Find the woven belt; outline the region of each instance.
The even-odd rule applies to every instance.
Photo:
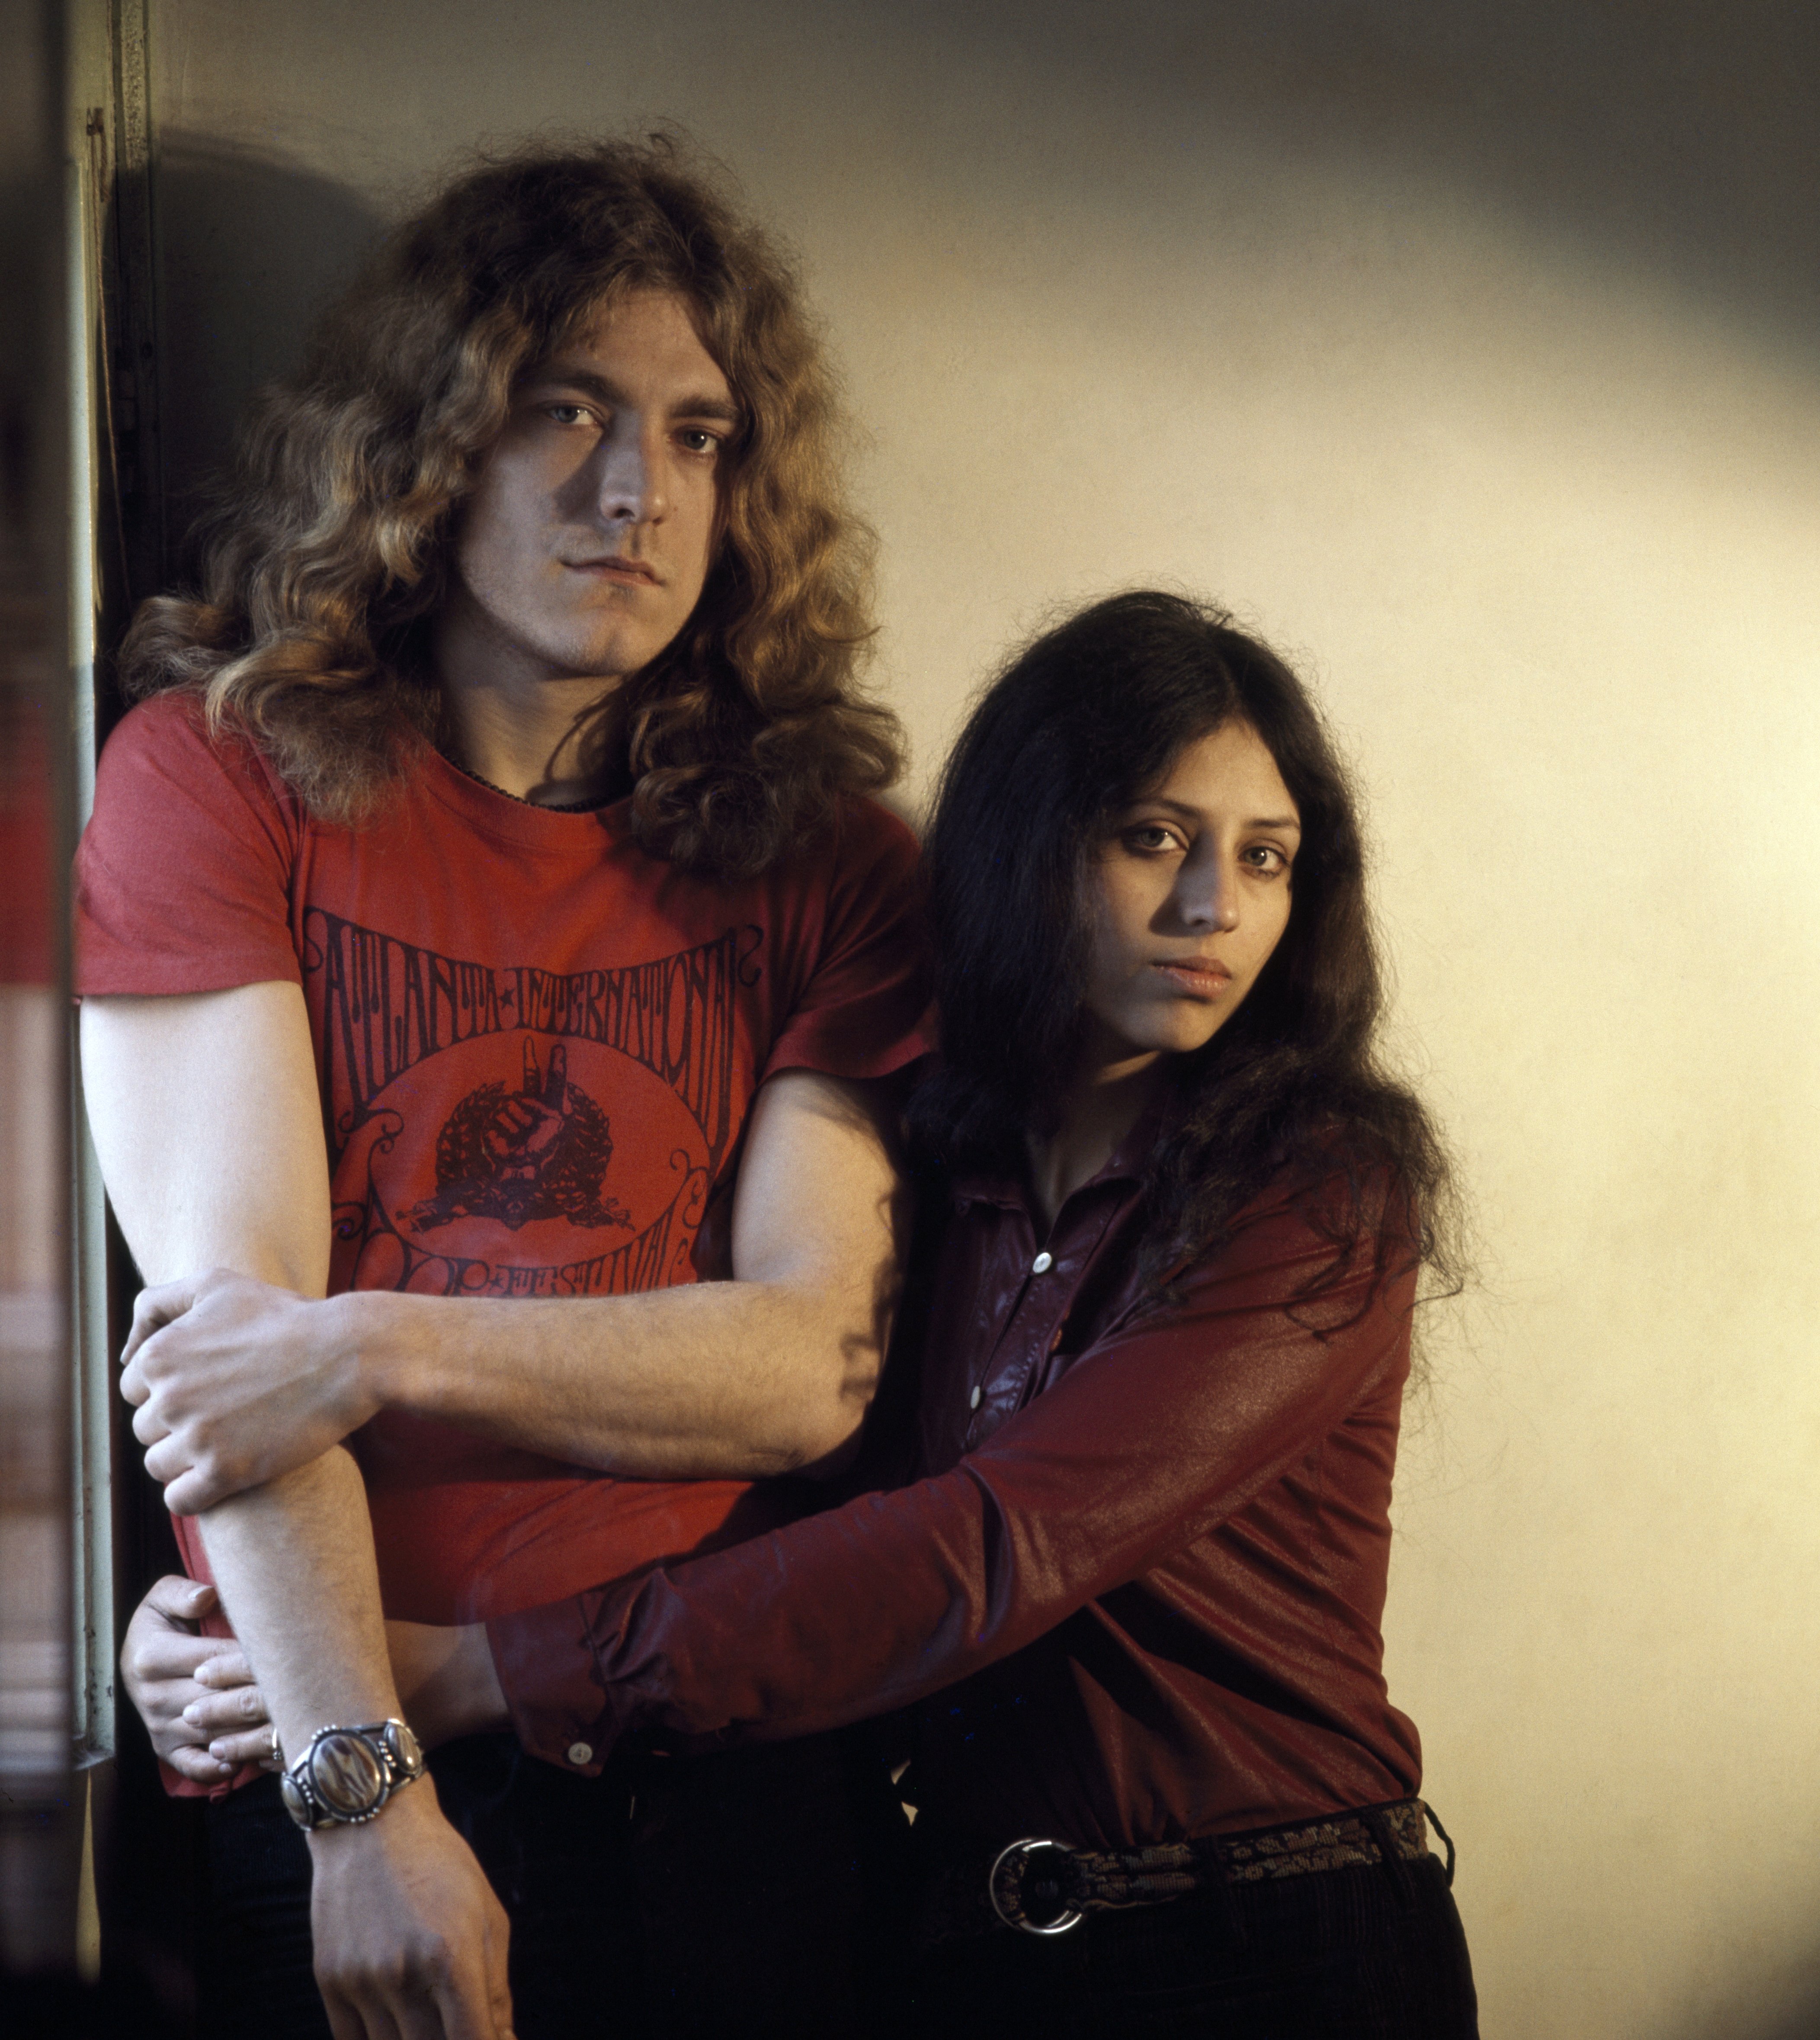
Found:
[[[1051,1935],[1069,1932],[1086,1913],[1162,1903],[1210,1886],[1271,1881],[1353,1867],[1416,1861],[1429,1855],[1424,1821],[1431,1821],[1447,1848],[1446,1877],[1451,1885],[1454,1852],[1450,1840],[1424,1802],[1411,1798],[1307,1822],[1128,1850],[1091,1851],[1035,1836],[1015,1841],[1001,1851],[986,1870],[981,1855],[963,1849],[938,1850],[928,1894],[925,1939],[937,1942],[989,1930],[999,1923],[1036,1935]]]

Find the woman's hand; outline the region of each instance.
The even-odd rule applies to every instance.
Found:
[[[226,1782],[239,1764],[253,1761],[275,1769],[267,1704],[237,1642],[199,1636],[193,1626],[218,1606],[215,1589],[179,1576],[165,1576],[154,1584],[131,1619],[120,1661],[127,1690],[148,1729],[157,1754],[187,1779],[210,1787]],[[394,1621],[387,1624],[388,1644],[405,1715],[427,1749],[459,1736],[511,1726],[483,1624],[451,1628]]]
[[[120,1666],[127,1692],[148,1729],[156,1753],[184,1777],[201,1785],[224,1783],[240,1764],[255,1761],[272,1768],[272,1734],[264,1702],[237,1642],[198,1635],[194,1625],[218,1606],[215,1589],[179,1576],[164,1576],[154,1585],[131,1619],[123,1646]]]

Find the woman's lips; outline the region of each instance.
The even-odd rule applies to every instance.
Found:
[[[1210,998],[1219,995],[1231,981],[1231,972],[1225,965],[1213,958],[1156,962],[1153,966],[1165,980],[1180,990],[1192,995]]]

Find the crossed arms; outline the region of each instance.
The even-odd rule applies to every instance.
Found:
[[[272,982],[184,997],[88,999],[82,1011],[83,1073],[98,1155],[123,1231],[153,1290],[140,1302],[124,1383],[148,1466],[179,1513],[196,1513],[221,1593],[286,1747],[298,1750],[325,1722],[378,1720],[401,1711],[389,1663],[365,1490],[341,1439],[383,1406],[405,1408],[611,1473],[672,1478],[832,1470],[851,1445],[875,1383],[895,1291],[903,1215],[880,1102],[868,1087],[796,1071],[771,1079],[753,1105],[733,1210],[733,1280],[622,1298],[505,1303],[361,1293],[324,1301],[330,1243],[329,1177],[307,1017],[297,987]],[[371,1825],[313,1835],[317,1962],[338,2040],[370,2032],[505,2034],[504,1923],[470,1855],[437,1814],[428,1781],[401,1794]]]

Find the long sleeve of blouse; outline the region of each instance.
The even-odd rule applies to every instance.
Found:
[[[1377,1623],[1381,1608],[1397,1410],[1407,1363],[1412,1275],[1381,1276],[1369,1239],[1344,1260],[1318,1224],[1318,1197],[1279,1188],[1244,1212],[1224,1246],[1180,1277],[1165,1310],[1135,1308],[1136,1184],[1101,1178],[1069,1202],[1042,1253],[1016,1194],[963,1198],[939,1258],[921,1391],[922,1479],[858,1498],[717,1555],[675,1564],[489,1625],[496,1661],[520,1738],[537,1754],[585,1771],[632,1728],[728,1741],[794,1736],[899,1708],[982,1673],[1095,1606],[1104,1615],[1134,1581],[1247,1668],[1248,1689],[1281,1692],[1287,1714],[1341,1726],[1371,1713],[1401,1725],[1408,1756],[1381,1759],[1393,1790],[1413,1763],[1413,1733],[1383,1704]],[[1121,1617],[1135,1658],[1154,1653]],[[1323,1680],[1358,1688],[1324,1698]]]

